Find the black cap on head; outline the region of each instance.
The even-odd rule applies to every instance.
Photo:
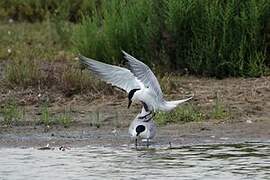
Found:
[[[134,94],[137,90],[141,90],[139,89],[132,89],[128,94],[128,98],[129,102],[128,107],[129,108],[132,102],[132,100],[131,100],[134,95]]]

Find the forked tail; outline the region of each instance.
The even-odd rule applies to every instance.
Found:
[[[176,105],[176,106],[189,100],[193,98],[194,97],[193,93],[192,96],[188,98],[180,100],[170,101],[168,101],[168,103]]]
[[[164,109],[162,110],[169,111],[175,108],[180,104],[190,100],[194,97],[193,93],[192,96],[188,98],[180,100],[170,101],[166,101],[164,108],[163,106]]]

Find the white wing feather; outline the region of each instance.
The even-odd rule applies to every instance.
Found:
[[[149,67],[142,62],[133,57],[124,51],[122,51],[126,60],[128,61],[129,68],[130,70],[135,76],[139,80],[144,84],[144,86],[151,88],[160,99],[163,99],[163,94],[158,81],[156,77]]]
[[[85,65],[86,65],[87,68],[104,81],[124,90],[128,92],[133,89],[137,89],[141,88],[140,82],[138,80],[132,73],[130,70],[117,66],[107,64],[88,58],[85,57],[81,55],[79,57],[81,63]]]

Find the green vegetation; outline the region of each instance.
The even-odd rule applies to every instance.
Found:
[[[3,65],[4,76],[3,79],[0,83],[9,88],[21,87],[25,88],[32,87],[44,88],[49,87],[54,87],[63,92],[67,96],[68,96],[85,91],[89,91],[93,93],[102,92],[108,90],[109,87],[104,88],[104,84],[99,81],[95,81],[93,77],[89,76],[89,72],[81,70],[78,64],[74,59],[74,55],[66,48],[63,47],[55,28],[55,24],[48,20],[41,23],[32,23],[34,24],[26,23],[2,23],[0,29],[0,64],[2,61]]]
[[[139,58],[142,54],[145,57],[151,58],[151,51],[149,51],[148,43],[150,42],[153,35],[152,28],[153,28],[150,19],[150,15],[154,13],[151,7],[152,1],[133,1],[127,2],[119,0],[115,0],[113,1],[104,1],[101,11],[90,17],[86,17],[77,28],[75,28],[73,40],[75,48],[82,54],[98,59],[102,59],[108,62],[119,63],[121,55],[121,49],[125,49],[127,52],[134,53],[136,52]],[[103,18],[99,17],[101,12]]]
[[[122,63],[122,56],[120,50],[122,49],[141,59],[154,69],[158,74],[169,71],[186,72],[199,75],[206,75],[219,77],[234,76],[257,76],[264,75],[268,72],[270,59],[269,55],[270,13],[270,2],[266,0],[253,0],[229,1],[209,0],[201,1],[193,0],[189,1],[167,0],[137,0],[133,1],[115,0],[108,1],[102,0],[94,0],[90,1],[84,0],[76,1],[72,0],[56,1],[29,0],[25,1],[17,0],[5,1],[0,2],[0,16],[2,20],[0,31],[1,37],[0,59],[9,59],[10,63],[6,68],[6,78],[10,86],[14,84],[26,87],[30,85],[48,85],[61,84],[58,77],[51,77],[52,69],[46,69],[45,73],[37,73],[45,67],[55,66],[57,60],[70,67],[70,72],[74,72],[76,61],[73,60],[74,52],[111,63]],[[76,89],[69,91],[76,92],[89,88],[75,85]],[[8,18],[14,18],[15,22],[7,23]],[[65,74],[65,78],[73,76]],[[16,70],[20,73],[15,74]]]
[[[9,126],[16,125],[16,123],[24,118],[24,114],[25,114],[23,109],[19,107],[15,101],[15,100],[10,99],[12,100],[9,100],[4,104],[1,106],[0,113],[0,119],[2,116],[3,122],[2,120],[2,124]]]
[[[258,76],[264,74],[266,66],[266,30],[267,20],[269,23],[270,2],[266,0],[259,1],[255,0],[235,1],[234,0],[228,1],[211,0],[207,1],[183,1],[171,0],[169,4],[169,28],[172,33],[172,37],[175,41],[175,49],[173,53],[175,57],[177,67],[186,67],[194,73],[212,75],[222,77],[230,75],[237,76]]]
[[[45,127],[48,127],[54,125],[60,125],[66,128],[70,127],[70,126],[72,122],[71,112],[66,109],[68,108],[65,108],[64,112],[60,113],[56,115],[52,115],[49,110],[47,103],[43,104],[40,110],[41,112],[39,123],[45,125]]]
[[[205,115],[200,111],[199,107],[191,104],[187,104],[189,105],[184,105],[177,108],[171,112],[161,112],[157,113],[155,117],[154,116],[155,122],[156,122],[160,125],[164,125],[170,123],[174,123],[196,121],[200,121],[205,119]]]
[[[58,116],[57,120],[59,123],[61,125],[66,128],[70,127],[71,123],[72,123],[72,119],[70,113],[71,112],[69,112],[65,109],[64,113],[62,113]]]
[[[165,125],[169,123],[181,123],[195,121],[201,121],[207,119],[221,120],[227,119],[231,117],[231,114],[229,110],[224,104],[221,100],[221,98],[217,95],[214,101],[214,103],[210,111],[205,109],[204,110],[198,106],[193,104],[189,104],[180,106],[171,112],[160,112],[154,117],[155,121],[156,122],[160,125]]]
[[[60,48],[59,41],[57,41],[57,34],[55,29],[50,19],[48,19],[41,23],[30,23],[18,22],[8,23],[4,21],[1,22],[0,32],[1,34],[0,38],[1,42],[0,46],[1,48],[0,55],[0,59],[22,60],[30,59],[41,60],[45,60],[49,61],[55,59],[55,57],[61,49]],[[10,51],[7,50],[10,49]]]
[[[214,119],[223,119],[228,118],[230,117],[230,113],[220,99],[221,98],[217,96],[219,95],[217,95],[214,101],[214,105],[211,114],[210,112],[210,117]]]
[[[10,64],[7,65],[5,71],[6,82],[8,86],[14,85],[19,86],[27,87],[27,86],[39,84],[38,83],[41,77],[40,76],[38,66],[36,61],[35,60],[27,59],[21,59],[19,60],[15,60]]]
[[[194,74],[198,74],[221,77],[230,76],[259,76],[265,74],[269,66],[269,40],[268,36],[270,31],[269,23],[270,15],[270,1],[266,0],[250,0],[236,1],[232,0],[228,1],[210,0],[201,1],[193,0],[189,1],[169,0],[148,1],[150,0],[131,1],[113,0],[113,1],[104,1],[101,10],[91,16],[86,16],[79,25],[75,28],[73,36],[74,47],[79,52],[85,55],[112,63],[119,63],[121,59],[120,49],[123,49],[141,59],[148,64],[157,67],[166,65],[170,70],[182,70],[186,68],[190,72]]]
[[[48,108],[47,104],[44,104],[41,108],[41,112],[40,123],[45,125],[46,126],[53,124],[53,119],[50,114]]]
[[[85,15],[91,15],[91,10],[95,8],[95,3],[99,1],[91,0],[60,0],[62,1],[54,0],[0,0],[0,19],[11,18],[17,21],[25,21],[32,22],[41,21],[45,20],[48,16],[60,16],[66,20],[75,22],[81,19]]]
[[[25,88],[51,89],[62,92],[67,98],[75,94],[87,92],[90,97],[106,93],[110,94],[114,93],[111,87],[102,82],[98,81],[86,71],[82,71],[75,58],[79,52],[86,56],[114,64],[123,64],[122,49],[140,59],[151,67],[159,79],[165,93],[170,93],[179,86],[172,81],[172,76],[164,72],[184,73],[198,75],[219,77],[242,76],[256,77],[269,74],[270,60],[270,0],[230,0],[226,1],[216,0],[129,0],[65,0],[61,1],[53,0],[1,0],[0,5],[0,63],[1,87],[12,89],[19,87]],[[156,118],[162,125],[169,122],[190,121],[198,121],[206,118],[197,106],[191,105],[180,107],[171,114],[163,113],[158,114]],[[40,122],[46,125],[59,124],[68,127],[72,121],[70,114],[66,112],[57,117],[50,114],[47,105],[41,109]],[[6,124],[11,124],[21,118],[21,112],[16,104],[10,104],[0,109]],[[211,118],[216,119],[226,118],[231,115],[217,97],[211,113],[204,113]],[[100,128],[99,117],[90,124]]]

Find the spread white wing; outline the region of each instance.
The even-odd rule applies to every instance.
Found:
[[[107,64],[88,58],[85,57],[81,55],[79,57],[81,63],[85,65],[86,65],[87,68],[104,81],[124,90],[128,92],[133,89],[140,89],[142,85],[130,70],[117,66]]]
[[[158,81],[156,77],[149,67],[142,62],[133,57],[124,51],[122,51],[126,60],[128,61],[129,68],[130,70],[135,76],[139,80],[143,83],[145,87],[148,87],[153,90],[160,99],[163,99],[163,94]]]

